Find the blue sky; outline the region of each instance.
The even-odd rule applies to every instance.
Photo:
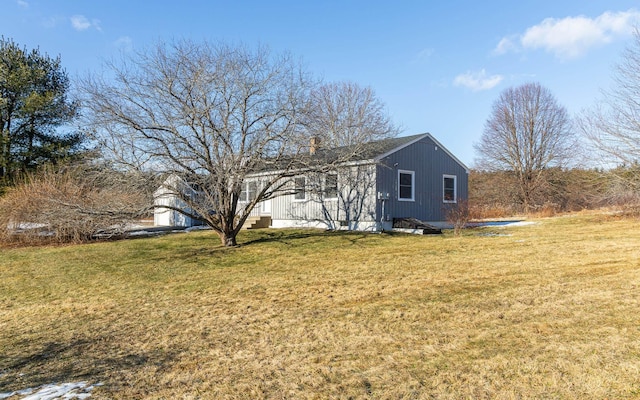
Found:
[[[640,5],[630,0],[596,0],[422,1],[228,1],[184,0],[180,1],[96,0],[0,0],[3,17],[0,34],[28,48],[37,47],[52,56],[60,55],[64,66],[72,79],[89,71],[99,71],[102,62],[123,52],[142,48],[161,39],[184,38],[241,42],[248,45],[264,44],[276,52],[287,51],[301,58],[310,72],[328,81],[350,81],[373,88],[395,122],[403,127],[403,135],[430,132],[465,163],[472,167],[475,158],[473,143],[479,140],[493,103],[503,89],[529,82],[538,82],[552,91],[558,100],[573,115],[592,105],[598,97],[600,89],[610,87],[612,67],[620,58],[621,51],[630,42],[632,27],[640,22]]]

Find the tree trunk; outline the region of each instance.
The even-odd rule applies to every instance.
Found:
[[[9,151],[10,153],[9,142],[10,139],[9,134],[9,121],[6,122],[6,128],[4,123],[0,128],[0,181],[5,181],[9,174]]]
[[[237,246],[236,235],[236,233],[232,232],[223,232],[219,234],[220,236],[222,245],[226,247],[232,247]]]

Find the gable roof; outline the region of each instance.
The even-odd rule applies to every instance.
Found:
[[[443,151],[457,163],[463,167],[469,173],[469,168],[438,141],[429,133],[422,133],[422,134],[384,139],[363,144],[358,153],[359,154],[350,161],[357,161],[372,160],[377,162],[390,155],[423,139],[427,138],[434,142],[437,147]],[[334,149],[329,151],[341,152],[350,147],[348,147]]]
[[[271,164],[270,166],[264,165],[258,168],[256,172],[264,172],[276,170],[283,164],[297,164],[301,167],[317,164],[341,162],[356,163],[366,161],[377,162],[386,157],[425,138],[429,138],[436,146],[442,150],[459,164],[468,172],[469,170],[464,163],[463,163],[451,153],[429,133],[423,133],[414,135],[389,138],[356,145],[338,147],[336,148],[324,148],[320,147],[314,154],[306,154],[298,155],[292,159],[281,160],[277,165]]]
[[[314,155],[307,155],[311,159],[317,159],[321,161],[330,162],[338,160],[343,160],[353,162],[369,160],[373,160],[377,161],[385,156],[401,149],[423,138],[427,134],[419,134],[410,136],[398,137],[383,139],[355,145],[345,146],[334,148],[319,148]]]
[[[375,158],[377,162],[378,161],[389,155],[398,151],[405,147],[406,147],[425,138],[429,138],[432,142],[433,141],[437,148],[443,151],[451,158],[457,163],[465,169],[468,174],[470,169],[437,140],[429,133],[422,134],[405,137],[407,139],[411,139],[404,143],[400,143],[397,147],[393,148],[389,151],[380,155]],[[402,139],[400,138],[394,138],[397,139]]]

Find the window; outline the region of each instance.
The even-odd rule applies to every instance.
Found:
[[[241,202],[245,202],[247,201],[247,197],[246,182],[242,184],[241,193],[240,191],[239,200]]]
[[[410,171],[398,170],[398,199],[402,201],[414,201],[415,185],[415,175],[414,171]]]
[[[298,177],[294,178],[294,199],[297,200],[304,200],[306,197],[306,178],[304,177]]]
[[[255,199],[257,195],[257,184],[256,180],[251,182],[244,182],[242,188],[242,190],[240,194],[239,201],[244,202],[249,202],[255,200]]]
[[[443,175],[443,202],[448,203],[454,203],[457,201],[456,184],[456,176],[452,175]]]
[[[247,201],[252,201],[256,199],[257,193],[257,182],[253,181],[254,182],[247,182],[247,192],[248,196]]]
[[[325,198],[329,199],[333,199],[338,197],[338,175],[335,173],[330,173],[325,176],[324,192]]]

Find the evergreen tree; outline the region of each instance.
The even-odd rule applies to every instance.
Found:
[[[45,163],[56,162],[79,152],[84,137],[78,133],[63,133],[60,128],[74,119],[78,111],[78,104],[68,98],[69,80],[65,70],[61,67],[60,57],[52,58],[36,49],[29,51],[25,48],[20,48],[14,41],[1,37],[0,42],[0,184],[10,182],[17,174],[34,168]]]

